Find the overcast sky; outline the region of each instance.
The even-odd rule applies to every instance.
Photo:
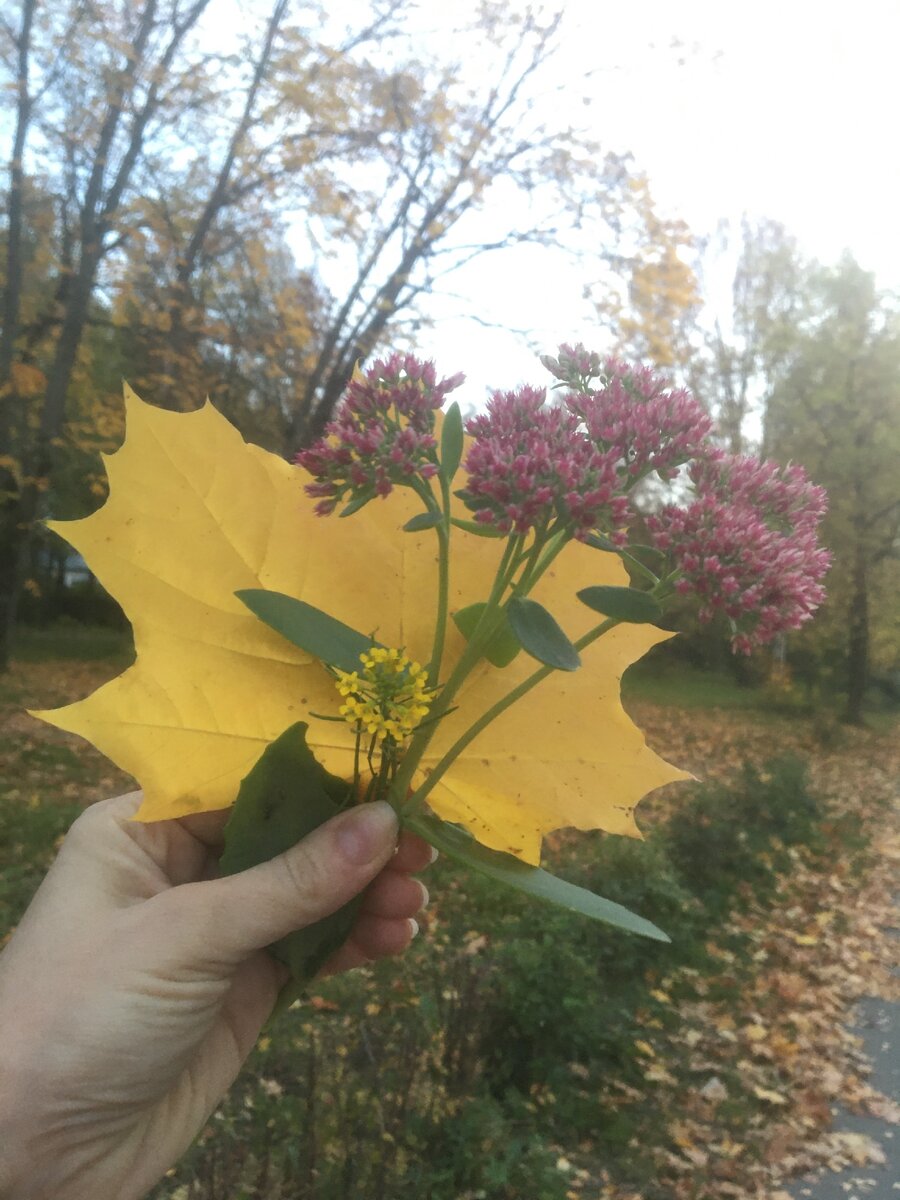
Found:
[[[559,71],[572,81],[598,66],[589,86],[573,83],[560,98],[560,124],[590,122],[594,134],[610,149],[630,151],[648,176],[660,206],[668,215],[682,216],[699,235],[711,232],[719,218],[739,219],[742,213],[782,220],[809,253],[831,262],[846,248],[887,287],[900,288],[900,237],[898,231],[897,87],[900,10],[899,0],[757,0],[753,3],[718,0],[618,0],[567,0]],[[533,328],[545,349],[564,339],[591,340],[591,329],[579,304],[580,281],[574,269],[560,263],[549,286],[536,286],[533,261],[527,253],[486,260],[455,281],[484,318]],[[435,303],[442,320],[427,346],[447,370],[468,370],[474,402],[488,384],[510,386],[529,376],[542,382],[542,370],[517,338],[450,318],[461,306]]]

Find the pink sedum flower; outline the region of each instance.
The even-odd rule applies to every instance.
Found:
[[[696,595],[701,600],[700,619],[708,622],[719,612],[729,619],[733,627],[732,647],[743,654],[806,622],[825,597],[821,581],[830,566],[830,554],[818,544],[818,528],[827,508],[824,490],[813,485],[799,465],[784,466],[714,450],[694,464],[690,472],[697,498],[685,508],[669,506],[647,521],[654,545],[670,554],[681,571],[676,590]]]
[[[697,400],[686,389],[676,389],[649,368],[634,367],[614,358],[608,358],[603,365],[599,389],[577,391],[566,396],[567,407],[582,420],[588,435],[598,447],[616,452],[627,477],[635,479],[656,471],[664,480],[674,478],[680,465],[692,459],[700,450],[712,427],[711,421]],[[580,367],[584,361],[583,355],[576,360]]]
[[[581,342],[574,346],[564,343],[559,346],[557,359],[547,354],[540,356],[540,361],[549,372],[572,390],[578,392],[588,391],[591,380],[600,377],[603,371],[603,361],[597,352],[588,351]]]
[[[546,406],[546,391],[525,387],[516,392],[495,393],[485,415],[472,419],[466,428],[476,441],[465,463],[470,478],[464,493],[478,520],[503,532],[547,528],[553,519],[570,527],[581,540],[599,526],[615,543],[625,543],[622,527],[632,516],[627,494],[638,480],[653,471],[668,479],[701,448],[712,424],[697,401],[686,391],[674,389],[648,369],[630,367],[615,359],[602,360],[595,352],[563,344],[556,359],[545,355],[541,361],[568,389],[562,406]],[[589,387],[594,378],[603,382],[598,391]]]
[[[449,392],[461,384],[465,376],[458,374],[438,382],[433,362],[423,362],[412,355],[395,354],[384,360],[379,360],[362,376],[351,380],[334,417],[317,443],[298,454],[295,461],[315,478],[305,489],[309,495],[321,499],[315,510],[320,515],[331,514],[342,500],[388,496],[395,486],[430,478],[437,473],[435,427],[435,415]]]
[[[619,487],[614,455],[598,450],[581,432],[578,418],[564,408],[545,405],[546,391],[525,386],[516,391],[496,392],[488,403],[488,411],[468,420],[465,430],[475,439],[464,463],[468,478],[463,496],[474,512],[475,520],[503,532],[523,534],[532,529],[545,531],[556,521],[570,528],[576,538],[585,538],[598,524],[617,531],[628,518],[629,504]]]

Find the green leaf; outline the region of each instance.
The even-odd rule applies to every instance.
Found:
[[[351,516],[360,510],[374,498],[374,492],[368,491],[357,496],[353,499],[339,512],[338,516],[342,518]]]
[[[577,594],[579,600],[594,611],[621,621],[638,624],[647,623],[658,623],[663,617],[663,610],[658,600],[651,593],[628,587],[594,586],[580,590]]]
[[[474,521],[471,521],[460,518],[451,517],[451,525],[478,536],[492,538],[501,538],[509,536],[491,526]]]
[[[269,860],[291,848],[320,825],[348,807],[352,791],[346,782],[328,773],[314,757],[306,743],[307,723],[297,722],[270,744],[241,784],[238,797],[224,831],[224,850],[218,864],[222,875],[233,874]],[[299,994],[349,935],[361,898],[356,897],[335,913],[270,945],[269,951],[290,970],[292,979],[279,1001],[279,1009]]]
[[[534,600],[515,597],[509,603],[507,610],[510,627],[524,649],[539,661],[557,669],[573,671],[582,664],[576,648],[553,617],[544,607]]]
[[[243,589],[234,593],[253,613],[288,640],[322,661],[348,672],[358,669],[360,655],[378,643],[317,608],[283,593],[261,589]]]
[[[608,538],[599,534],[591,533],[584,540],[584,544],[603,551],[615,553],[620,553],[620,548]]]
[[[503,618],[502,623],[488,641],[483,652],[485,657],[494,666],[502,668],[510,664],[520,651],[522,647],[509,625],[506,615],[502,614]],[[486,607],[486,602],[477,602],[453,613],[453,620],[464,637],[469,641]]]
[[[629,543],[627,549],[631,552],[639,552],[649,555],[658,559],[665,559],[667,556],[666,551],[662,550],[657,547],[640,543]]]
[[[427,511],[416,515],[409,519],[402,527],[405,532],[416,532],[432,528],[440,524],[443,519],[443,514],[437,511]]]
[[[442,429],[440,453],[440,474],[448,484],[452,481],[461,461],[464,444],[462,416],[458,402],[453,402],[445,412]]]
[[[670,942],[669,937],[654,924],[620,905],[561,879],[540,868],[531,866],[510,855],[484,847],[460,828],[430,815],[420,813],[405,819],[404,824],[421,836],[445,855],[496,881],[563,908],[661,942]]]

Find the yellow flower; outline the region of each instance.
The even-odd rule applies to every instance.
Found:
[[[419,510],[412,494],[401,489],[345,520],[314,517],[301,470],[245,441],[211,405],[187,415],[154,409],[126,391],[127,440],[106,462],[111,495],[100,511],[83,520],[53,525],[79,550],[132,621],[137,655],[135,665],[82,702],[39,716],[86,737],[140,782],[145,792],[139,819],[154,820],[227,807],[234,802],[240,782],[269,743],[298,719],[309,721],[308,741],[328,770],[350,779],[357,736],[349,723],[323,721],[311,714],[339,714],[333,678],[318,661],[286,641],[249,612],[234,594],[237,589],[262,587],[295,596],[425,663],[430,655],[437,595],[435,532],[405,533],[400,527]],[[636,835],[632,808],[649,789],[686,776],[653,753],[618,701],[622,671],[668,634],[647,626],[621,625],[584,651],[581,670],[552,674],[480,734],[433,789],[428,801],[439,816],[462,824],[487,845],[537,863],[543,834],[562,825]],[[597,618],[574,598],[581,586],[628,582],[618,558],[575,543],[567,547],[533,592],[575,639],[591,628]],[[502,671],[483,663],[472,672],[455,700],[459,707],[439,722],[414,787],[476,718],[532,672],[536,664],[523,653]],[[453,530],[451,610],[486,599],[503,543]],[[358,698],[365,671],[388,663],[372,650],[363,670],[342,679],[346,704]],[[465,644],[451,622],[442,674],[445,679]]]
[[[396,648],[373,647],[371,651],[360,655],[364,673],[337,671],[336,686],[340,696],[348,698],[338,711],[355,730],[358,726],[368,734],[380,738],[387,736],[398,742],[405,740],[428,712],[433,696],[427,685],[427,671]]]

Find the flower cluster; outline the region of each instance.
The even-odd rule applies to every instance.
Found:
[[[350,724],[376,738],[389,738],[398,743],[410,735],[428,712],[434,695],[427,685],[427,672],[419,663],[412,661],[400,650],[394,648],[374,647],[360,656],[362,671],[346,672],[337,670],[336,686],[344,701],[338,712]]]
[[[583,421],[588,436],[598,447],[615,451],[626,477],[633,480],[655,471],[663,479],[673,479],[679,466],[693,458],[700,450],[713,425],[697,400],[687,390],[674,388],[648,368],[631,367],[617,359],[608,358],[603,365],[602,386],[596,390],[582,390],[566,395],[566,407]]]
[[[435,414],[448,394],[465,379],[461,374],[437,381],[434,364],[408,355],[395,354],[351,380],[336,414],[317,443],[297,455],[296,461],[315,478],[306,488],[307,494],[321,499],[315,510],[320,515],[330,514],[343,499],[367,500],[377,496],[386,497],[396,485],[410,484],[417,479],[426,479],[436,474]]]
[[[472,440],[464,461],[466,484],[458,493],[479,523],[505,535],[534,534],[536,544],[556,534],[586,540],[596,531],[624,547],[633,514],[630,495],[637,482],[654,473],[667,482],[687,463],[696,498],[685,507],[670,505],[647,521],[655,547],[667,554],[677,576],[664,584],[700,597],[702,621],[721,613],[732,622],[734,649],[746,652],[806,620],[823,599],[822,581],[830,560],[818,542],[818,527],[825,510],[825,496],[796,465],[785,468],[712,450],[708,440],[713,423],[693,396],[652,371],[566,343],[541,361],[559,382],[560,401],[548,404],[546,390],[528,386],[494,393],[485,411],[469,419],[464,428]],[[296,460],[315,477],[305,490],[320,499],[315,512],[326,515],[348,498],[353,508],[402,484],[418,488],[439,470],[434,413],[464,376],[437,380],[434,366],[409,355],[394,355],[354,378],[324,438]],[[415,682],[414,664],[385,659],[364,664],[381,676],[341,676],[344,717],[369,732],[400,739],[410,732],[429,698]],[[400,687],[397,711],[384,678]]]
[[[524,387],[516,391],[494,393],[486,412],[467,421],[466,430],[475,439],[464,464],[468,477],[463,496],[478,521],[505,533],[527,533],[531,528],[546,531],[555,520],[569,528],[576,538],[584,538],[600,523],[615,535],[628,516],[628,501],[619,491],[614,454],[599,449],[579,431],[579,419],[562,407],[546,406],[546,390]]]
[[[539,357],[543,366],[564,385],[574,392],[585,392],[589,390],[592,380],[600,377],[603,372],[603,361],[597,352],[589,351],[580,342],[574,346],[564,343],[558,347],[558,359],[546,354]]]
[[[685,508],[670,506],[647,520],[654,545],[671,554],[682,575],[675,586],[679,592],[696,594],[701,599],[700,620],[707,621],[720,612],[732,622],[734,650],[745,653],[772,640],[777,633],[798,628],[824,599],[822,580],[831,560],[828,552],[819,546],[816,532],[827,507],[824,490],[811,484],[801,466],[784,466],[714,450],[696,463],[690,473],[698,498]]]
[[[554,517],[582,539],[599,525],[615,543],[625,540],[620,528],[632,515],[626,493],[644,476],[654,471],[666,479],[673,477],[678,467],[698,453],[712,424],[697,401],[687,391],[674,389],[650,370],[630,367],[616,359],[603,360],[582,346],[562,345],[557,359],[546,357],[541,361],[569,388],[562,407],[545,406],[545,391],[526,387],[516,392],[495,393],[486,414],[469,420],[467,430],[476,440],[464,464],[470,477],[463,495],[478,520],[504,532],[546,528]],[[588,385],[596,378],[603,384],[595,391]]]

